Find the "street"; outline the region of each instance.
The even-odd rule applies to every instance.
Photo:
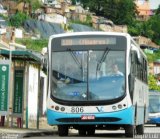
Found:
[[[94,136],[84,136],[87,138],[97,139],[102,138],[112,139],[117,138],[121,139],[125,138],[124,131],[122,130],[113,131],[97,130]],[[145,134],[142,136],[136,136],[133,138],[138,139],[143,139],[141,138],[148,139],[159,139],[160,137],[160,127],[157,127],[153,125],[148,125],[146,126],[145,127]],[[69,136],[65,137],[62,138],[64,139],[68,139],[72,138],[73,139],[83,138],[85,137],[81,137],[78,135],[78,131],[76,130],[71,129],[69,133]],[[53,139],[54,136],[54,139],[59,139],[63,137],[59,137],[58,134],[54,134],[56,135],[45,136],[37,137],[28,137],[24,139],[39,139],[43,138],[48,139]]]

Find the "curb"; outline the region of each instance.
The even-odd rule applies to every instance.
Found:
[[[22,135],[19,136],[23,138],[24,137],[31,137],[40,136],[53,135],[57,134],[57,131],[45,131],[41,132],[34,132],[22,133],[18,133]]]
[[[7,139],[11,138],[14,139],[20,139],[24,137],[30,137],[39,136],[54,135],[58,133],[58,131],[56,130],[43,130],[33,131],[35,130],[31,131],[21,131],[19,132],[15,130],[10,129],[9,131],[5,131],[1,130],[3,131],[0,130],[0,139],[4,139],[2,138]]]

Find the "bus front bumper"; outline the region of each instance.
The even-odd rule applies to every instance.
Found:
[[[76,113],[66,113],[58,112],[48,109],[47,112],[47,120],[49,125],[60,125],[64,124],[73,125],[80,124],[78,125],[91,124],[97,125],[108,124],[118,124],[116,125],[128,124],[133,125],[134,123],[134,107],[129,107],[129,108],[119,111],[103,113],[93,113],[89,114],[81,113],[82,114]],[[96,117],[93,119],[81,119],[83,118],[81,117],[85,115],[92,116]]]

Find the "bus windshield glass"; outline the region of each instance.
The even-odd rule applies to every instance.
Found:
[[[72,101],[92,101],[111,100],[122,97],[125,93],[125,51],[123,50],[119,51],[115,51],[108,49],[101,51],[92,50],[84,51],[73,51],[71,50],[59,52],[52,52],[52,74],[51,83],[52,89],[51,89],[53,97],[65,101],[65,100]]]
[[[158,95],[150,95],[149,98],[149,112],[152,113],[159,113],[160,111],[160,94]]]

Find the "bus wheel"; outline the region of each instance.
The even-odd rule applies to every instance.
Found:
[[[68,136],[68,129],[69,131],[68,126],[64,125],[63,125],[58,125],[58,132],[59,136]]]
[[[137,126],[136,127],[136,133],[139,135],[143,135],[144,133],[144,125],[142,124]]]
[[[160,127],[160,124],[156,124],[157,127]]]
[[[83,129],[79,129],[78,131],[80,136],[85,136],[86,134],[86,130]]]
[[[88,129],[87,131],[87,135],[91,136],[95,134],[95,128],[91,129]]]
[[[125,128],[125,136],[128,137],[134,137],[135,131],[135,127],[132,125],[127,125]]]

